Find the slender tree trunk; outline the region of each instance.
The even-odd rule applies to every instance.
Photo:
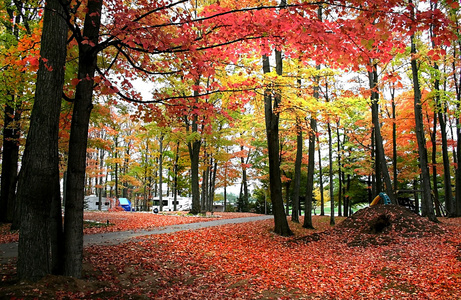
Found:
[[[309,142],[308,157],[307,183],[306,187],[305,206],[305,215],[303,225],[304,228],[308,228],[312,229],[314,228],[312,220],[312,207],[313,201],[314,179],[315,155],[315,145],[317,129],[317,124],[316,117],[315,113],[311,113],[310,120]],[[314,98],[318,100],[320,97],[319,93],[320,85],[320,79],[317,75],[315,79],[316,83],[314,89]],[[322,20],[322,6],[319,6],[317,13],[319,20]],[[321,213],[324,213],[323,200],[322,202]],[[321,66],[317,64],[316,69],[320,71]],[[320,153],[320,147],[319,150],[319,165],[321,160]],[[320,174],[320,176],[320,182],[322,179]],[[320,196],[323,197],[323,194]],[[322,186],[323,189],[323,183]]]
[[[457,216],[455,206],[455,202],[453,196],[451,177],[450,159],[448,153],[448,146],[445,117],[444,119],[442,104],[440,102],[440,95],[438,94],[436,98],[437,103],[438,115],[442,140],[442,152],[444,175],[443,173],[444,183],[445,200],[447,207],[447,211],[450,211],[449,217]],[[436,79],[435,84],[435,90],[440,94],[440,83],[438,79]],[[437,63],[434,68],[438,69]]]
[[[174,187],[174,211],[177,211],[177,204],[178,186],[178,181],[179,165],[178,167],[179,159],[179,140],[176,145],[176,152],[174,164]]]
[[[248,191],[248,186],[247,171],[245,158],[242,156],[240,157],[242,169],[242,174],[241,191],[240,195],[241,205],[241,211],[247,212],[249,209],[248,196],[249,198]],[[242,146],[241,144],[240,149],[243,153],[244,148],[243,144]],[[247,155],[248,159],[249,155]]]
[[[115,151],[114,156],[115,160],[114,181],[114,196],[116,204],[116,206],[119,198],[118,190],[119,174],[118,154],[118,136],[116,136],[115,139],[114,145]]]
[[[374,168],[375,172],[371,174],[370,182],[371,190],[370,188],[371,193],[370,198],[372,199],[379,193],[378,190],[377,186],[381,186],[381,180],[380,182],[381,174],[380,164],[378,162],[376,153],[375,132],[374,128],[372,129],[371,140],[371,157],[373,162],[374,160]]]
[[[335,218],[334,213],[335,215],[334,204],[334,190],[333,173],[333,169],[332,148],[332,141],[331,126],[329,122],[328,121],[327,127],[329,142],[329,181],[330,201],[330,211],[331,209],[330,216],[330,225],[335,225]]]
[[[22,162],[22,167],[19,176],[17,196],[18,200],[21,204],[21,218],[17,265],[18,277],[22,280],[38,280],[48,274],[59,274],[61,264],[59,243],[62,226],[59,175],[58,139],[60,110],[64,79],[64,69],[66,56],[68,27],[64,18],[64,8],[59,1],[49,0],[45,4],[43,27],[41,41],[40,57],[47,59],[46,63],[41,59],[37,75],[35,99],[31,115],[30,126]],[[49,71],[47,67],[52,67]]]
[[[343,195],[342,190],[343,186],[342,175],[342,171],[341,167],[342,165],[341,144],[339,127],[340,125],[340,120],[337,121],[337,126],[336,130],[337,134],[337,148],[338,178],[338,216],[342,216],[342,197]]]
[[[319,181],[320,189],[321,205],[320,216],[324,216],[325,214],[325,209],[324,211],[325,206],[324,199],[324,193],[323,176],[322,163],[321,165],[322,159],[321,154],[320,141],[318,137],[317,136],[318,151],[319,171]]]
[[[290,200],[289,198],[290,194],[290,189],[291,183],[289,180],[285,182],[285,194],[286,200],[285,213],[288,217],[290,214],[290,208],[289,204]]]
[[[332,155],[333,151],[332,140],[332,136],[330,120],[327,120],[328,145],[329,153],[328,158],[329,156],[329,181],[330,203],[330,225],[335,225],[335,221],[334,202],[334,190],[333,169],[333,160]],[[325,99],[327,103],[329,102],[328,91],[328,83],[326,83],[326,90],[325,95],[326,95]]]
[[[295,174],[294,178],[293,197],[292,203],[293,205],[292,212],[291,217],[292,215],[292,221],[299,224],[299,202],[300,190],[301,168],[302,161],[303,141],[302,129],[301,127],[299,117],[297,117],[296,119],[297,127],[296,125],[297,131],[297,149],[295,163]]]
[[[163,134],[160,134],[159,141],[159,158],[158,162],[159,174],[159,207],[160,211],[163,211],[163,141],[164,137]]]
[[[201,207],[201,213],[205,213],[207,209],[207,194],[209,173],[208,156],[206,148],[206,144],[205,143],[204,150],[204,164],[206,167],[203,172],[202,175],[202,188]]]
[[[305,215],[303,225],[304,228],[308,228],[312,229],[314,228],[312,220],[312,210],[313,194],[314,178],[315,156],[315,149],[316,129],[317,131],[316,124],[316,120],[313,114],[310,119],[309,143],[308,158],[308,163],[307,180],[305,202]]]
[[[68,177],[66,195],[65,217],[64,226],[64,240],[65,244],[64,253],[64,275],[80,278],[82,274],[83,244],[83,223],[84,193],[88,131],[91,111],[93,107],[92,98],[94,81],[93,79],[97,64],[97,51],[96,46],[98,43],[102,4],[102,0],[89,1],[87,8],[88,10],[84,21],[83,38],[88,39],[88,43],[79,45],[79,66],[78,77],[80,81],[77,86],[74,103],[69,144],[68,169]]]
[[[455,184],[456,188],[455,191],[454,208],[456,217],[461,216],[461,168],[458,162],[461,162],[461,142],[457,142],[455,160],[457,162],[455,172]],[[453,73],[453,80],[455,87],[457,103],[458,112],[461,108],[461,71],[460,69],[459,79],[456,72]],[[456,117],[456,135],[457,141],[461,141],[461,117]],[[454,57],[458,60],[458,54],[455,47],[454,53]],[[457,63],[453,62],[453,70],[456,70],[456,64]],[[461,48],[461,41],[458,41],[459,48]]]
[[[369,77],[370,87],[372,90],[371,101],[372,99],[372,120],[374,128],[375,138],[376,153],[377,165],[380,164],[381,168],[380,169],[385,185],[385,190],[390,199],[392,204],[398,204],[396,198],[392,189],[392,184],[387,166],[387,163],[384,151],[382,135],[381,134],[379,116],[379,108],[378,103],[379,99],[378,86],[378,78],[377,65],[373,65],[373,72],[369,72]],[[378,186],[377,193],[381,192],[381,186]],[[376,173],[377,179],[380,179]]]
[[[393,167],[393,187],[395,193],[398,189],[398,185],[397,154],[397,141],[396,114],[395,93],[395,89],[393,86],[391,91],[392,111],[392,121],[393,119],[392,128],[392,139],[393,157],[392,161]]]
[[[199,169],[200,151],[201,143],[200,139],[196,139],[188,143],[189,154],[191,161],[191,179],[192,201],[192,207],[190,211],[191,214],[196,215],[201,212],[200,198],[199,179]],[[191,127],[191,132],[198,133],[197,116],[193,116]]]
[[[5,105],[3,133],[3,143],[2,160],[1,178],[0,201],[0,222],[10,223],[14,221],[15,215],[15,207],[16,189],[18,172],[19,144],[20,130],[18,125],[21,114],[21,103],[15,96],[11,96],[11,102]],[[19,227],[13,228],[11,229],[19,229]],[[15,223],[19,226],[19,222]]]
[[[102,206],[103,188],[103,168],[105,152],[103,149],[99,149],[99,184],[98,182],[99,188],[98,187],[99,193],[98,192],[99,201],[98,210],[102,210]]]
[[[213,166],[211,174],[210,187],[210,193],[209,197],[210,203],[210,211],[213,211],[214,198],[215,194],[215,188],[217,169],[217,163],[216,158],[213,163]]]
[[[434,202],[437,203],[439,202],[438,184],[437,163],[437,145],[436,141],[437,121],[437,114],[438,113],[434,112],[433,121],[433,130],[431,134],[432,150],[431,158],[432,162],[432,174],[433,190]],[[436,215],[437,217],[441,217],[441,213],[439,207],[435,205]]]
[[[412,76],[414,88],[414,100],[415,120],[416,134],[418,146],[419,159],[422,181],[421,187],[423,191],[422,196],[422,215],[427,216],[429,220],[436,222],[438,221],[434,213],[434,209],[431,196],[430,181],[430,176],[427,161],[428,163],[428,159],[422,114],[421,93],[419,83],[417,62],[415,57],[411,57],[411,62]],[[416,46],[414,42],[414,35],[411,38],[411,52],[412,56],[416,54]]]
[[[280,172],[279,149],[279,113],[277,112],[281,99],[281,94],[277,91],[275,95],[272,94],[273,90],[267,88],[264,93],[265,120],[267,140],[268,144],[269,168],[270,194],[271,194],[272,206],[274,217],[274,232],[283,236],[289,236],[293,234],[289,227],[283,206],[282,187]],[[276,51],[276,68],[277,74],[282,75],[282,60],[280,51]],[[270,68],[269,57],[263,55],[263,69],[264,73],[270,73]]]

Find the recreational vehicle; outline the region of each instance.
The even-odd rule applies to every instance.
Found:
[[[192,203],[192,198],[188,197],[183,197],[177,196],[176,203],[176,210],[179,211],[187,211],[191,209]],[[163,207],[163,211],[174,211],[174,197],[162,197]],[[152,212],[156,212],[160,211],[160,202],[159,198],[154,198],[153,201]]]
[[[84,206],[86,210],[99,210],[99,197],[95,195],[91,195],[89,196],[85,196],[84,201]],[[106,211],[110,208],[111,208],[110,201],[110,200],[105,197],[102,197],[101,200],[101,210]]]

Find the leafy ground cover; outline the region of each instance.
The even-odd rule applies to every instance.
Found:
[[[441,224],[434,224],[412,213],[393,206],[380,206],[361,210],[348,219],[337,218],[337,225],[330,229],[328,217],[313,216],[315,230],[304,229],[298,224],[289,223],[295,233],[294,237],[286,238],[275,235],[271,232],[273,220],[231,225],[138,238],[128,243],[112,246],[93,246],[86,248],[84,274],[83,279],[75,279],[50,276],[35,284],[14,282],[14,268],[4,266],[0,296],[35,297],[62,299],[278,299],[461,299],[461,219],[441,219]]]
[[[85,234],[93,234],[105,232],[111,232],[133,230],[143,230],[181,224],[203,222],[220,219],[242,218],[256,215],[251,213],[235,213],[221,212],[212,214],[208,212],[206,215],[198,216],[187,215],[187,212],[165,212],[158,214],[139,212],[134,213],[122,211],[107,212],[89,211],[84,213],[85,226],[84,231]],[[17,231],[10,231],[10,224],[0,224],[0,243],[9,243],[18,241],[19,236]]]

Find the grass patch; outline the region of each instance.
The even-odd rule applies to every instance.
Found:
[[[105,221],[107,222],[103,222],[88,220],[84,220],[84,228],[100,228],[109,227],[115,225],[115,224],[109,222],[109,220]]]

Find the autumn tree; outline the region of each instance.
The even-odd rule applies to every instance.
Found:
[[[23,110],[27,109],[27,104],[32,97],[31,93],[34,76],[38,66],[38,51],[34,44],[39,42],[39,30],[37,13],[39,8],[29,9],[22,2],[3,1],[0,5],[0,14],[5,15],[0,23],[2,28],[0,58],[2,62],[2,78],[0,82],[0,103],[3,109],[2,169],[1,180],[0,204],[2,208],[0,212],[0,222],[12,222],[12,229],[19,229],[19,206],[15,200],[21,139],[21,119]]]
[[[40,51],[40,62],[37,76],[35,97],[25,149],[18,184],[17,198],[21,205],[21,214],[20,236],[18,250],[18,276],[22,279],[37,280],[48,274],[57,274],[62,264],[60,253],[61,214],[61,202],[59,180],[58,136],[60,111],[64,79],[64,68],[66,59],[67,35],[68,29],[65,14],[66,8],[58,1],[46,1]]]

